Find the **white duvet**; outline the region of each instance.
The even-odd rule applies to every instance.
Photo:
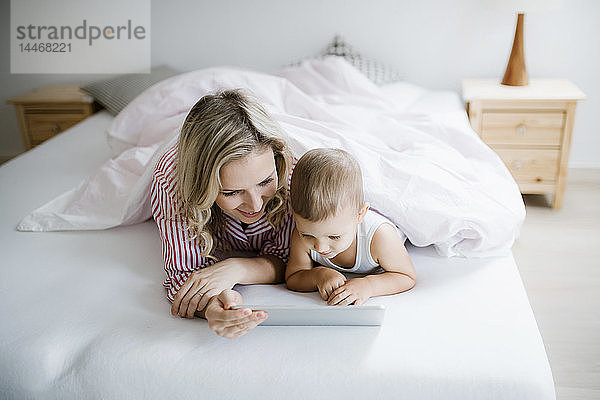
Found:
[[[331,57],[323,60],[310,60],[297,67],[286,68],[277,76],[230,68],[204,69],[172,77],[151,87],[129,104],[114,120],[106,132],[115,156],[78,187],[56,198],[24,218],[17,229],[29,231],[99,229],[140,222],[150,218],[149,187],[155,162],[176,138],[187,112],[200,97],[218,89],[245,88],[251,91],[282,126],[297,158],[309,149],[317,147],[343,148],[356,156],[362,166],[367,202],[394,222],[415,246],[433,245],[442,255],[485,256],[508,254],[526,214],[518,187],[501,161],[470,128],[463,113],[430,114],[410,113],[340,57]]]

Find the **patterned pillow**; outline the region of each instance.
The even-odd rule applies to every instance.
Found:
[[[349,45],[348,45],[340,35],[336,35],[333,40],[322,54],[322,56],[333,55],[343,57],[351,64],[365,75],[377,85],[381,85],[402,80],[401,73],[396,69],[385,65],[372,59],[365,57],[356,51]]]
[[[162,80],[166,79],[182,72],[166,66],[159,66],[152,69],[150,73],[144,74],[129,74],[121,75],[111,79],[91,83],[84,86],[80,89],[90,95],[113,115],[117,115],[125,106],[146,89]]]

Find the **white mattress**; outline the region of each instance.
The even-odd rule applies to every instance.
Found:
[[[0,167],[0,241],[2,245],[2,266],[0,270],[0,304],[2,323],[0,334],[0,398],[14,399],[31,398],[203,398],[207,399],[270,398],[305,399],[309,398],[496,399],[555,399],[554,386],[543,343],[512,256],[486,259],[441,258],[433,249],[408,247],[418,275],[418,285],[408,293],[369,300],[388,307],[382,327],[260,327],[233,342],[216,336],[202,319],[186,320],[171,316],[161,283],[163,275],[159,236],[153,222],[101,231],[29,233],[17,232],[14,228],[26,213],[77,184],[110,156],[103,132],[113,118],[102,111],[48,142]],[[316,293],[302,294],[288,292],[281,284],[239,287],[248,302],[292,304],[321,302]]]

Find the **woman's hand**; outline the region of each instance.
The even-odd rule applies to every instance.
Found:
[[[238,283],[241,273],[238,269],[238,264],[235,259],[227,259],[206,267],[192,273],[184,283],[174,297],[171,309],[171,314],[180,316],[186,318],[193,318],[196,311],[202,312],[212,297],[217,295],[226,289],[232,289],[234,285]]]
[[[361,305],[372,296],[372,290],[370,282],[364,278],[356,278],[347,281],[332,292],[328,299],[328,305],[348,305],[352,304],[357,305]]]
[[[319,292],[323,300],[327,300],[335,289],[336,289],[345,283],[345,276],[339,272],[333,269],[325,267],[315,267],[316,277],[316,285]]]
[[[214,331],[220,336],[228,338],[235,338],[243,335],[255,327],[266,319],[269,315],[264,311],[253,311],[249,309],[241,309],[231,310],[233,306],[242,304],[242,298],[241,294],[233,290],[224,290],[219,294],[212,298],[206,308],[205,315],[210,329]]]

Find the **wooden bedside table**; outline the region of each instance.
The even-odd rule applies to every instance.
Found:
[[[6,103],[14,104],[26,151],[30,149],[90,116],[95,111],[92,97],[80,91],[78,85],[52,85],[37,89],[19,96],[9,98]]]
[[[467,106],[467,110],[472,127],[480,136],[501,158],[507,166],[519,186],[521,193],[552,194],[553,198],[552,208],[561,208],[566,183],[567,167],[575,112],[577,101],[585,99],[585,94],[570,81],[558,79],[532,79],[528,86],[505,86],[493,79],[467,79],[462,82],[463,97]]]

